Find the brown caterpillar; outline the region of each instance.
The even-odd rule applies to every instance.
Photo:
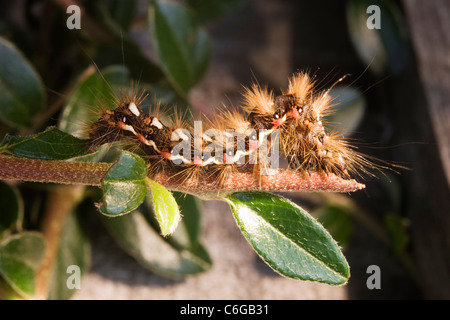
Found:
[[[213,118],[195,122],[190,128],[185,128],[186,123],[175,112],[170,123],[163,123],[158,112],[147,114],[142,111],[141,105],[146,93],[139,93],[135,90],[118,98],[115,110],[103,110],[99,118],[89,129],[88,147],[92,150],[105,143],[124,140],[131,141],[145,154],[150,166],[150,176],[163,170],[167,172],[175,179],[180,179],[180,183],[187,179],[194,179],[203,175],[215,175],[218,184],[225,181],[230,173],[251,171],[260,177],[267,173],[273,159],[267,155],[279,157],[278,150],[289,160],[289,167],[299,171],[333,174],[346,179],[352,174],[366,173],[369,169],[377,166],[364,156],[354,150],[348,142],[335,133],[326,134],[323,122],[323,116],[329,114],[333,103],[329,90],[318,92],[314,89],[314,81],[307,73],[301,72],[293,75],[289,80],[288,88],[277,97],[265,87],[255,84],[244,90],[244,100],[242,111],[223,108],[219,110]]]

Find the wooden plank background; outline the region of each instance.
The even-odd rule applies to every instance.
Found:
[[[426,132],[426,126],[415,129],[425,135],[434,135],[436,142],[436,152],[420,156],[421,161],[428,163],[418,171],[415,179],[417,184],[421,184],[421,190],[425,190],[426,194],[411,201],[410,217],[412,221],[412,238],[417,263],[419,268],[423,290],[426,298],[450,299],[450,194],[449,190],[450,180],[450,1],[446,0],[425,1],[421,0],[404,0],[403,4],[408,23],[413,48],[415,53],[421,88],[425,99],[424,111],[419,105],[409,111],[416,113],[415,117],[424,117],[418,120],[426,123],[429,116],[430,129]]]

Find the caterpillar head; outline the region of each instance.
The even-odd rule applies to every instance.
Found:
[[[298,101],[298,99],[294,95],[288,94],[284,94],[286,95],[281,95],[276,97],[274,103],[275,105],[274,122],[277,126],[281,126],[286,120],[290,118],[294,119],[298,119],[303,115],[304,105]]]

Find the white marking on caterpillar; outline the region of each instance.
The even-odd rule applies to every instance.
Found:
[[[235,163],[243,156],[249,155],[252,151],[250,152],[245,152],[241,150],[238,150],[232,159],[232,163]]]
[[[134,102],[132,102],[128,105],[128,109],[137,117],[141,116],[140,115],[140,113],[137,107]]]
[[[163,127],[163,126],[155,116],[152,120],[151,124],[152,126],[156,126],[158,129],[162,129]]]
[[[210,156],[212,157],[208,158],[205,162],[204,160],[201,165],[204,166],[209,165],[211,163],[218,164],[222,164],[222,161],[220,160],[215,159],[217,158]]]
[[[161,154],[161,152],[157,147],[153,140],[150,140],[144,139],[143,143],[154,148],[155,150],[156,151]]]
[[[274,130],[277,130],[274,128],[267,130],[260,130],[263,132],[259,132],[259,140],[261,141],[266,137],[270,135]]]
[[[128,131],[132,132],[133,134],[137,136],[137,133],[131,125],[126,125],[126,124],[122,126],[122,129]]]

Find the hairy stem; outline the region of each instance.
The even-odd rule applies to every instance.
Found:
[[[366,186],[353,180],[346,180],[332,174],[299,172],[294,170],[278,170],[275,174],[264,176],[257,176],[251,172],[241,173],[232,173],[221,185],[212,177],[207,175],[181,182],[172,175],[162,172],[150,177],[168,189],[192,194],[204,198],[211,198],[227,192],[244,191],[317,191],[350,192],[362,189]],[[113,164],[107,163],[74,162],[53,160],[39,160],[0,155],[0,180],[16,180],[40,182],[48,182],[64,184],[76,184],[100,186],[103,178]]]
[[[15,180],[39,182],[46,182],[64,184],[76,184],[100,186],[103,178],[106,173],[110,168],[112,164],[104,163],[73,162],[53,160],[42,160],[14,157],[10,156],[0,155],[0,180]]]
[[[181,183],[170,175],[163,173],[155,175],[152,179],[163,185],[168,189],[192,194],[204,199],[221,198],[224,194],[239,191],[272,191],[287,192],[310,191],[349,192],[357,191],[366,187],[354,180],[346,180],[332,174],[299,172],[294,170],[277,170],[275,174],[258,176],[251,172],[233,173],[224,181],[219,185],[214,177],[203,176],[193,180],[189,180]]]

